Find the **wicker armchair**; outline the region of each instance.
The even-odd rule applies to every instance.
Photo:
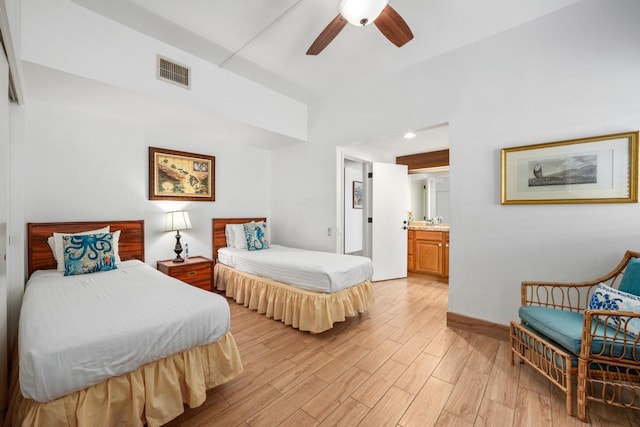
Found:
[[[579,283],[535,282],[521,282],[521,322],[510,322],[511,364],[516,356],[549,379],[552,383],[566,393],[566,410],[573,416],[573,379],[577,374],[577,400],[578,418],[587,421],[587,401],[597,401],[620,407],[640,409],[640,338],[628,333],[627,328],[631,319],[640,319],[640,312],[589,309],[589,303],[598,284],[603,283],[615,288],[619,286],[628,263],[633,258],[640,258],[640,252],[627,251],[622,260],[613,271],[595,280]],[[607,320],[613,319],[618,320],[620,315],[630,319],[616,327],[607,326]],[[558,328],[558,322],[570,338],[554,335],[552,329]],[[538,315],[546,315],[546,324],[537,324],[533,318]]]

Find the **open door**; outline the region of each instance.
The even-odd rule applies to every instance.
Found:
[[[379,281],[407,277],[407,230],[408,182],[408,169],[406,165],[389,164],[373,162],[372,166],[372,175],[369,181],[371,198],[371,256],[374,267],[373,281]]]

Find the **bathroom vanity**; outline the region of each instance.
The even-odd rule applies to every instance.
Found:
[[[411,275],[418,275],[448,284],[449,268],[449,225],[434,225],[417,221],[419,222],[409,224],[408,237],[408,264],[408,272]]]

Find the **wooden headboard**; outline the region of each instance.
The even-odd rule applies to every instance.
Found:
[[[225,226],[228,224],[244,224],[253,221],[257,222],[262,221],[266,222],[266,218],[212,218],[212,248],[214,260],[217,260],[218,256],[218,249],[226,246]]]
[[[109,225],[111,231],[121,230],[118,248],[121,260],[139,259],[144,262],[144,220],[132,220],[128,221],[107,221],[73,222],[27,223],[28,273],[29,277],[35,270],[54,269],[58,266],[47,242],[48,237],[52,236],[54,232],[63,233],[75,233],[104,227]]]

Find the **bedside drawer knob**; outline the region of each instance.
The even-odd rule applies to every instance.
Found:
[[[191,277],[196,275],[198,273],[195,271],[189,271],[188,273],[188,277],[189,276]]]

